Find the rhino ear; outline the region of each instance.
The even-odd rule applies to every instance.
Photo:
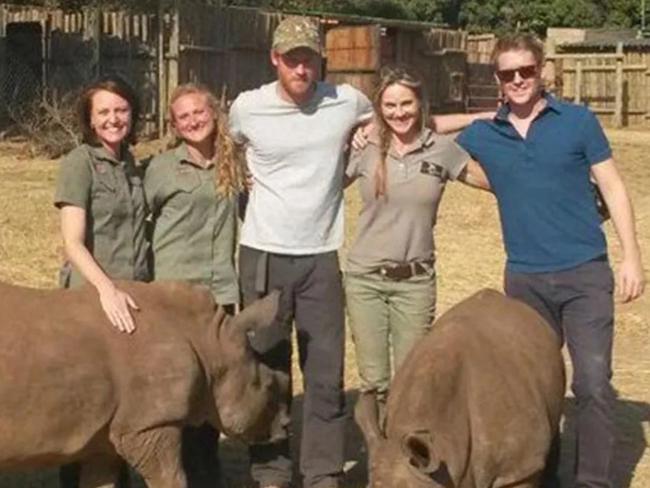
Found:
[[[402,449],[408,460],[410,465],[427,475],[431,475],[437,471],[441,466],[441,461],[435,451],[431,434],[428,430],[410,432],[404,436],[402,440]]]
[[[266,327],[273,323],[278,313],[281,294],[279,290],[274,290],[266,296],[254,302],[242,310],[234,319],[233,326],[239,331],[247,332],[253,330]]]

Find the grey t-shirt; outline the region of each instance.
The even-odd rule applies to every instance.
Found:
[[[334,86],[320,81],[311,100],[301,107],[282,99],[277,92],[277,81],[239,95],[232,105],[230,113],[230,130],[235,141],[246,145],[247,162],[254,181],[240,238],[240,244],[269,252],[297,255],[322,253],[337,249],[343,242],[342,182],[345,161],[344,150],[353,127],[372,116],[372,106],[363,94],[349,85]]]
[[[375,172],[381,157],[379,142],[374,136],[364,150],[352,152],[346,173],[350,177],[358,177],[362,202],[356,238],[348,254],[347,271],[355,273],[369,272],[381,266],[393,266],[406,263],[434,261],[433,229],[436,221],[438,207],[447,180],[455,180],[470,159],[468,153],[455,143],[453,135],[439,135],[426,128],[417,143],[401,157],[390,149],[387,158],[387,175],[386,196],[375,198]]]

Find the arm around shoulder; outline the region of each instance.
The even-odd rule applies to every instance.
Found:
[[[470,158],[465,167],[459,175],[457,179],[463,183],[475,188],[491,192],[491,188],[489,180],[485,172],[478,162]]]
[[[441,115],[433,115],[431,118],[433,129],[438,133],[450,133],[459,131],[468,126],[476,120],[491,119],[495,116],[495,112],[480,112],[471,114],[461,113]]]

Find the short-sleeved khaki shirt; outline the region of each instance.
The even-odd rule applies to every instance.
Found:
[[[440,135],[426,129],[420,138],[407,153],[400,157],[390,149],[387,158],[387,196],[375,197],[375,171],[380,161],[381,154],[379,141],[372,137],[364,150],[353,152],[346,170],[347,176],[358,178],[362,203],[356,237],[347,257],[347,271],[355,273],[370,272],[382,266],[392,266],[415,262],[434,262],[433,229],[436,223],[437,209],[447,181],[456,179],[470,159],[469,155],[455,143],[452,136]]]
[[[124,148],[122,160],[116,160],[103,147],[82,144],[71,152],[61,161],[54,201],[57,207],[72,205],[86,210],[86,227],[85,244],[97,262],[110,278],[121,279],[148,280],[149,276],[147,261],[147,245],[145,231],[146,207],[143,193],[142,176],[142,168],[136,165],[133,157],[128,150]],[[62,277],[62,285],[72,287],[81,285],[86,281],[77,269],[72,269]]]
[[[145,178],[145,193],[152,215],[154,226],[152,245],[154,262],[153,271],[155,280],[185,280],[209,286],[217,302],[223,304],[239,303],[239,294],[234,262],[236,231],[236,197],[219,195],[215,187],[215,166],[204,168],[193,163],[185,143],[154,158],[149,165]]]

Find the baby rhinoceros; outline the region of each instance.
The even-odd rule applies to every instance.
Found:
[[[380,429],[376,405],[371,394],[362,394],[356,408],[355,415],[365,437],[369,452],[370,488],[412,488],[423,487],[466,488],[533,488],[539,486],[546,459],[561,416],[565,385],[564,369],[559,340],[548,324],[528,306],[492,290],[483,290],[453,307],[434,324],[431,331],[413,349],[394,377],[387,402],[384,426]]]
[[[214,301],[208,290],[183,283],[165,282],[149,283],[119,282],[117,286],[133,297],[140,309],[134,313],[137,329],[131,334],[121,333],[110,325],[101,307],[95,290],[89,287],[71,290],[39,290],[0,284],[0,469],[29,468],[81,462],[81,486],[110,486],[115,480],[115,469],[120,455],[141,474],[149,486],[183,488],[186,482],[181,463],[181,430],[184,425],[208,421],[227,434],[253,441],[272,440],[286,413],[280,402],[283,396],[272,372],[259,362],[249,346],[247,333],[270,325],[276,317],[279,297],[277,291],[253,304],[235,317],[230,317]]]

